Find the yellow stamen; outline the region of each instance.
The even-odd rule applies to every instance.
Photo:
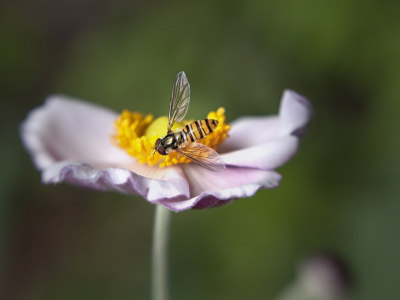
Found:
[[[157,152],[153,155],[156,140],[167,134],[166,130],[168,122],[168,117],[161,117],[153,121],[153,115],[150,114],[145,116],[137,112],[131,112],[125,109],[115,122],[117,133],[113,138],[119,146],[126,150],[130,155],[137,158],[140,163],[146,163],[152,166],[157,164],[161,167],[169,166],[174,164],[191,162],[190,160],[180,155],[176,152],[171,153],[166,156],[162,156]],[[215,112],[209,112],[207,119],[214,119],[219,121],[217,128],[210,134],[206,137],[198,141],[211,148],[216,150],[218,145],[222,144],[227,137],[231,126],[225,123],[225,112],[224,108],[220,108]],[[183,121],[179,123],[175,123],[172,129],[179,132],[185,125],[194,121],[190,121]]]

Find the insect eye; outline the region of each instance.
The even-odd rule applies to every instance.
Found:
[[[155,144],[156,148],[160,145],[161,141],[161,139],[157,139]]]
[[[166,153],[164,147],[161,145],[159,145],[157,149],[158,153],[162,155],[166,155]]]

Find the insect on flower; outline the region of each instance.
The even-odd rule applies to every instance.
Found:
[[[151,114],[146,116],[139,113],[126,110],[119,114],[105,107],[62,95],[53,95],[48,97],[44,104],[32,110],[21,125],[20,130],[21,138],[35,165],[42,175],[42,181],[46,184],[54,184],[63,182],[103,191],[116,191],[132,195],[141,195],[150,203],[163,205],[174,211],[219,207],[238,199],[252,196],[260,189],[277,188],[282,176],[274,170],[287,162],[298,151],[300,136],[304,133],[311,116],[312,107],[308,99],[290,90],[284,90],[278,114],[270,116],[243,116],[229,124],[225,122],[225,112],[223,108],[210,112],[206,118],[218,120],[219,124],[212,133],[201,140],[198,153],[204,153],[205,145],[218,152],[211,161],[211,166],[215,166],[213,162],[221,159],[221,166],[226,166],[225,172],[211,172],[199,163],[188,163],[197,158],[189,153],[190,159],[175,150],[166,155],[160,155],[160,145],[166,150],[175,147],[184,154],[198,139],[169,147],[164,147],[172,143],[165,139],[170,133],[175,134],[178,127],[186,129],[185,134],[198,128],[194,122],[192,127],[185,127],[191,122],[176,122],[188,110],[189,86],[186,76],[182,73],[174,85],[173,94],[185,92],[187,97],[179,98],[183,102],[171,102],[170,106],[177,103],[181,110],[170,110],[170,119],[175,121],[174,127],[168,126],[168,116],[162,116],[155,120]],[[210,155],[205,159],[199,160],[203,165],[208,164]],[[155,152],[156,141],[160,138]],[[208,130],[206,122],[204,130]]]
[[[196,121],[186,125],[182,130],[172,130],[174,123],[182,121],[188,111],[190,99],[190,85],[184,72],[183,71],[178,73],[173,83],[169,111],[167,133],[165,136],[156,140],[153,155],[155,151],[164,156],[175,151],[203,167],[214,172],[220,172],[226,169],[225,164],[216,151],[203,144],[197,142],[213,132],[218,125],[219,121],[212,119],[204,119]]]

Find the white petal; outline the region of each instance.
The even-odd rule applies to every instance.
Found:
[[[311,118],[312,110],[309,100],[293,91],[289,90],[285,90],[281,102],[279,114],[280,122],[280,130],[279,135],[282,136],[294,134],[297,135],[300,131],[304,130],[310,119]]]
[[[129,156],[123,151],[116,146],[112,144],[111,136],[115,133],[114,122],[118,116],[115,112],[96,105],[74,100],[65,96],[59,95],[47,97],[45,104],[33,110],[21,126],[21,134],[24,144],[30,153],[37,168],[41,170],[57,162],[65,160],[88,163],[102,163],[124,161],[129,160]]]
[[[125,168],[118,168],[96,169],[86,164],[64,161],[52,165],[45,169],[42,174],[42,179],[45,184],[53,183],[68,182],[76,185],[98,190],[109,191],[116,191],[133,195],[137,194],[142,196],[151,202],[171,199],[178,200],[186,200],[189,196],[189,186],[181,169],[179,166],[167,168],[150,167],[145,165],[140,170],[143,174],[150,175],[151,171],[153,176],[159,179],[150,178],[140,175]],[[145,171],[146,167],[148,172]]]
[[[293,136],[286,136],[248,148],[227,153],[220,155],[226,165],[251,168],[256,168],[270,170],[277,168],[287,162],[297,151],[299,142],[297,137]]]
[[[236,120],[231,123],[231,130],[229,131],[229,135],[225,142],[217,148],[218,153],[224,153],[241,149],[254,146],[274,139],[279,136],[279,127],[280,125],[278,116],[258,117],[252,116],[254,117],[242,117]]]
[[[229,136],[226,140],[217,150],[220,154],[262,144],[280,137],[291,135],[300,135],[305,128],[311,117],[311,105],[307,99],[293,91],[289,90],[285,90],[282,96],[279,114],[278,116],[258,117],[243,117],[236,120],[231,123],[231,128]]]
[[[281,178],[279,174],[274,171],[240,168],[228,167],[225,171],[216,173],[205,169],[195,164],[191,163],[184,166],[183,167],[187,179],[189,183],[190,195],[193,199],[176,201],[174,199],[157,201],[173,210],[179,211],[194,208],[202,209],[224,205],[238,198],[249,197],[255,194],[258,189],[263,188],[267,189],[277,187]]]

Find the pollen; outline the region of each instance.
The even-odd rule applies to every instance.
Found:
[[[158,138],[161,138],[167,134],[168,117],[161,117],[154,120],[153,115],[149,114],[145,116],[141,113],[124,110],[117,120],[115,121],[116,133],[112,138],[113,142],[126,151],[130,155],[135,158],[141,163],[153,166],[165,167],[180,163],[187,163],[191,161],[175,152],[170,153],[164,156],[154,151],[155,143]],[[230,125],[225,123],[225,108],[220,108],[215,112],[210,112],[207,117],[209,119],[214,119],[220,122],[213,132],[204,138],[196,141],[216,150],[219,145],[223,143],[228,136]],[[183,121],[175,124],[172,128],[173,131],[181,131],[184,126],[194,121],[194,120]]]

